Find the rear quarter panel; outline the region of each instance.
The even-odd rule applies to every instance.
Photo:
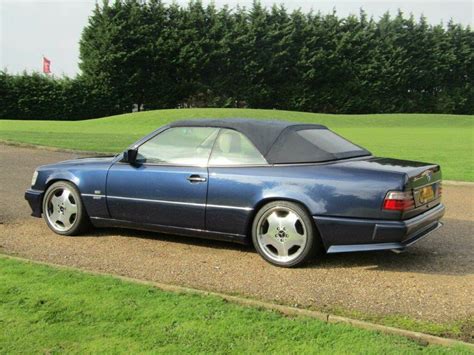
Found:
[[[283,165],[252,167],[209,167],[208,205],[248,207],[252,210],[208,208],[206,218],[208,230],[242,234],[249,233],[247,228],[256,212],[261,206],[267,202],[280,199],[298,202],[305,206],[311,215],[383,219],[396,219],[400,217],[399,213],[384,211],[381,208],[387,190],[402,189],[404,182],[404,176],[398,173],[385,172],[381,173],[336,164],[303,165]]]

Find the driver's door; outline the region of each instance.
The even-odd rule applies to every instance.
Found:
[[[123,162],[117,162],[110,168],[107,180],[107,201],[110,214],[113,219],[123,220],[138,223],[162,225],[185,228],[205,229],[205,217],[208,177],[207,164],[212,147],[218,132],[217,128],[197,127],[173,127],[160,133],[138,147],[137,164],[133,165]]]

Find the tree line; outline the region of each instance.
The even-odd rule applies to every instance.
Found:
[[[386,14],[376,21],[362,12],[341,19],[337,14],[305,13],[297,10],[289,12],[282,6],[264,7],[256,1],[251,8],[204,6],[200,1],[192,1],[185,7],[174,4],[168,5],[159,0],[117,0],[112,3],[97,4],[80,38],[80,74],[74,78],[52,78],[39,74],[10,75],[4,72],[0,74],[0,118],[39,119],[80,119],[130,112],[133,106],[148,109],[184,107],[236,107],[269,108],[330,113],[375,113],[410,112],[474,114],[474,33],[471,28],[454,23],[430,25],[424,17],[415,19],[400,12],[395,16]]]

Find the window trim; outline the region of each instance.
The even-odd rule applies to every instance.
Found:
[[[152,166],[175,167],[188,167],[211,168],[229,168],[262,167],[272,167],[273,165],[268,163],[267,159],[261,154],[255,146],[245,134],[237,130],[230,128],[226,128],[210,126],[204,126],[200,127],[192,126],[187,126],[171,127],[169,126],[165,128],[148,137],[147,139],[137,144],[133,144],[133,148],[138,150],[144,144],[161,134],[171,129],[176,128],[181,128],[185,127],[194,128],[214,128],[218,130],[218,133],[215,138],[206,164],[205,165],[191,164],[183,164],[161,163],[146,163],[148,162],[139,163],[139,166]],[[210,165],[210,159],[212,155],[216,141],[220,134],[222,130],[231,130],[241,134],[247,139],[254,149],[255,149],[259,152],[266,163],[264,164],[236,164],[228,165],[224,164],[214,165]],[[129,165],[128,163],[119,160],[118,163]]]

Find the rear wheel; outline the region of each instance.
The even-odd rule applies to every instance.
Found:
[[[315,230],[311,218],[303,207],[295,203],[284,201],[274,201],[262,207],[255,216],[252,228],[252,237],[253,243],[256,249],[263,258],[272,264],[285,267],[292,267],[301,265],[309,260],[319,248],[319,236],[315,235]]]
[[[88,217],[85,210],[78,190],[73,184],[65,181],[60,181],[51,185],[46,192],[43,201],[43,216],[49,228],[56,233],[62,235],[76,235],[83,231],[89,224]]]

